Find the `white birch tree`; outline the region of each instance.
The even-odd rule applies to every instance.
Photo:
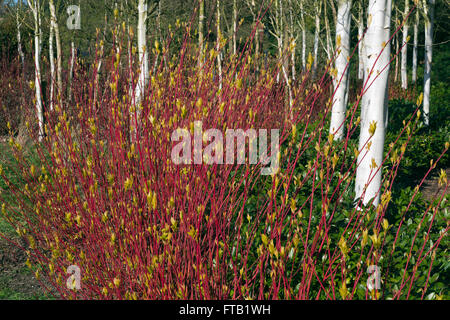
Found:
[[[356,198],[361,200],[366,206],[372,198],[375,206],[379,204],[382,176],[381,167],[382,163],[385,137],[385,126],[387,114],[387,103],[390,51],[390,29],[392,5],[390,0],[369,0],[368,8],[367,31],[365,37],[365,59],[364,64],[366,69],[364,80],[366,90],[362,98],[361,115],[361,125],[360,130],[358,164],[356,175],[355,188]]]
[[[280,64],[283,59],[284,39],[283,11],[283,5],[282,0],[276,0],[273,6],[274,13],[270,17],[271,22],[273,26],[273,31],[269,31],[272,35],[277,41],[278,60]],[[280,82],[280,71],[278,71],[276,77],[277,84]],[[281,66],[281,70],[285,67]]]
[[[401,50],[401,78],[402,86],[403,90],[408,88],[407,69],[407,43],[409,39],[408,36],[409,26],[408,21],[404,21],[402,36],[403,36],[402,42],[403,46]],[[403,18],[404,20],[407,19],[410,10],[409,5],[409,0],[405,0],[405,6]]]
[[[57,91],[57,95],[61,95],[63,86],[62,81],[62,52],[60,36],[58,20],[56,14],[56,8],[55,10],[54,0],[49,0],[49,6],[51,17],[51,21],[50,28],[53,32],[55,38],[56,44],[56,67]],[[50,55],[53,57],[53,54]]]
[[[291,63],[291,70],[292,80],[295,81],[296,79],[296,52],[297,40],[297,36],[295,33],[293,14],[293,10],[294,10],[292,2],[292,0],[289,0],[288,4],[289,6],[289,22],[290,20],[289,32],[291,39],[291,51],[290,55]]]
[[[359,3],[358,22],[358,41],[360,41],[358,47],[358,77],[361,81],[364,77],[364,67],[363,48],[364,42],[363,38],[364,32],[364,22],[363,11],[363,7],[361,3]]]
[[[304,72],[306,69],[306,28],[304,16],[304,12],[303,1],[305,0],[300,0],[300,25],[302,32],[302,55],[301,53],[302,61],[302,66]]]
[[[418,44],[418,31],[420,15],[419,12],[419,7],[416,7],[415,12],[415,17],[413,29],[414,34],[413,43],[412,67],[412,83],[416,83],[417,79],[417,64]]]
[[[158,32],[159,42],[162,43],[162,37],[161,20],[162,4],[162,0],[159,0],[158,3],[157,8],[157,12],[156,23]],[[152,73],[155,74],[157,70],[159,61],[159,57],[160,53],[159,50],[157,50]]]
[[[253,20],[253,26],[255,33],[254,41],[255,43],[255,52],[254,57],[255,55],[256,69],[258,72],[259,68],[259,62],[258,64],[260,53],[260,35],[262,27],[261,24],[259,13],[260,8],[255,0],[246,0],[246,3],[249,10],[252,16]],[[292,32],[292,26],[289,31]],[[292,15],[292,11],[290,11],[291,17]],[[236,0],[233,1],[234,4]],[[290,4],[291,0],[289,0]]]
[[[399,59],[399,54],[398,56],[399,48],[399,39],[400,35],[397,31],[393,37],[394,53],[395,54],[394,59],[394,78],[393,80],[395,83],[398,82]],[[394,30],[397,30],[400,25],[400,22],[398,18],[398,11],[396,7],[394,11],[395,12],[395,16],[393,20],[394,22]]]
[[[53,41],[54,35],[54,31],[53,24],[50,24],[49,33],[49,52],[50,72],[50,88],[49,107],[49,111],[53,110],[54,90],[55,69],[54,56]]]
[[[146,39],[147,31],[146,23],[147,19],[148,11],[146,0],[138,0],[138,15],[137,36],[139,60],[139,69],[138,80],[135,91],[134,104],[135,111],[133,110],[131,119],[132,123],[131,122],[132,134],[136,137],[137,135],[137,124],[140,118],[141,105],[145,91],[146,86],[148,82],[149,76],[148,53],[147,43]]]
[[[221,41],[221,37],[222,39],[221,30],[221,4],[220,0],[216,0],[216,10],[217,10],[216,14],[217,22],[216,20],[217,34],[217,42],[216,46],[217,56],[217,63],[219,82],[219,90],[222,90],[222,62]]]
[[[333,49],[331,33],[328,16],[327,9],[327,0],[323,0],[324,10],[324,21],[326,37],[326,43],[324,46],[327,57],[327,60],[330,61],[332,57]]]
[[[202,69],[203,67],[204,57],[204,26],[205,14],[204,9],[205,11],[205,5],[204,0],[199,0],[199,12],[198,33],[199,52],[198,65],[198,66],[201,77],[203,73]]]
[[[334,135],[334,140],[340,140],[343,138],[345,125],[344,126],[348,95],[348,86],[349,68],[348,68],[350,52],[350,38],[351,12],[352,0],[339,0],[338,3],[337,22],[336,27],[336,46],[338,53],[335,62],[336,73],[333,80],[335,92],[334,93],[330,127],[330,133]]]
[[[313,56],[314,60],[313,65],[313,75],[315,75],[317,70],[318,62],[318,50],[319,46],[320,26],[320,19],[322,7],[322,2],[317,0],[314,4],[315,10],[315,32],[314,37]]]
[[[70,62],[69,75],[68,94],[68,100],[70,101],[72,98],[72,87],[74,72],[74,68],[76,56],[76,53],[75,44],[73,40],[71,42],[71,53]]]
[[[71,5],[66,8],[67,14],[70,16],[66,23],[69,30],[72,30],[71,50],[70,65],[69,77],[68,90],[68,100],[71,101],[72,99],[72,85],[74,73],[74,69],[76,58],[77,52],[74,41],[76,29],[77,30],[81,29],[81,20],[80,1],[77,5]]]
[[[16,17],[16,23],[17,39],[18,53],[21,59],[22,71],[23,72],[24,72],[25,64],[25,55],[23,51],[22,45],[21,32],[22,21],[21,21],[19,12],[22,6],[22,1],[19,1],[16,6],[16,13],[15,11]]]
[[[34,83],[36,104],[36,109],[38,121],[39,129],[38,136],[39,134],[39,141],[42,141],[44,134],[44,114],[42,98],[41,93],[41,76],[40,57],[42,45],[41,23],[41,19],[40,0],[27,0],[28,5],[32,11],[34,22],[34,52],[35,74],[35,79]]]
[[[237,0],[233,0],[233,6],[232,25],[232,33],[233,31],[232,38],[232,50],[234,57],[237,53],[237,39],[236,41],[237,33],[237,23],[238,13],[237,4]],[[202,2],[204,1],[202,0],[201,0]]]
[[[423,106],[424,116],[424,124],[429,126],[429,108],[430,102],[431,80],[432,56],[433,36],[434,10],[435,0],[423,0],[423,11],[425,23],[425,56],[424,79]]]

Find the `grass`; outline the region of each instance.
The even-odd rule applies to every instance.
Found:
[[[43,293],[38,286],[33,274],[25,265],[24,261],[19,258],[14,264],[11,264],[12,261],[8,261],[14,254],[8,254],[8,249],[13,246],[0,237],[0,257],[5,256],[0,267],[0,300],[35,300],[50,299],[51,297]],[[8,144],[3,141],[0,145],[0,162],[3,166],[3,170],[10,181],[20,185],[20,180],[8,164],[15,161]],[[14,228],[4,219],[0,218],[0,233],[10,239],[19,240]],[[14,198],[6,189],[1,196],[2,201]],[[0,180],[0,190],[6,187],[3,180]],[[33,161],[38,160],[34,157]],[[2,264],[6,261],[6,265]]]

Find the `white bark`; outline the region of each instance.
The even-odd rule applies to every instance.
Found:
[[[135,96],[136,106],[140,103],[145,90],[146,84],[149,77],[148,58],[148,54],[146,38],[146,30],[147,10],[147,6],[145,0],[139,0],[138,24],[137,29],[139,60],[140,71],[139,76],[138,82],[136,88]]]
[[[50,89],[49,106],[49,110],[52,111],[53,110],[54,90],[55,71],[54,54],[53,44],[54,32],[53,25],[50,25],[49,36],[49,51],[50,71]]]
[[[363,38],[364,32],[364,27],[363,8],[361,3],[359,4],[358,25],[358,41],[359,39],[358,52],[359,65],[358,68],[358,77],[361,81],[364,77],[364,65],[363,48],[364,42]]]
[[[162,0],[160,0],[158,3],[157,15],[156,20],[157,20],[157,24],[159,40],[162,44],[162,37],[161,20],[162,2]],[[160,52],[158,51],[157,51],[153,67],[152,72],[152,74],[156,74],[157,68],[158,68]]]
[[[394,50],[395,50],[395,54],[394,61],[395,59],[394,70],[394,82],[396,83],[398,80],[399,58],[398,54],[399,50],[399,34],[398,32],[394,35],[393,40],[395,45]],[[397,14],[397,10],[395,11],[396,13],[394,19],[394,30],[397,30],[399,23]]]
[[[256,69],[259,74],[259,66],[260,48],[260,39],[262,30],[261,29],[261,22],[259,17],[259,13],[257,16],[256,13],[255,11],[254,22],[256,35],[255,33],[255,55]]]
[[[98,87],[100,72],[102,64],[102,57],[104,49],[104,45],[100,45],[100,49],[98,51],[98,55],[97,66],[95,74],[95,82],[94,95],[93,102],[94,100],[94,105],[96,105],[98,92]]]
[[[283,72],[282,68],[283,68],[282,64],[283,57],[283,43],[284,31],[283,27],[282,0],[277,0],[273,3],[274,9],[273,7],[274,15],[270,16],[271,23],[273,27],[273,31],[269,30],[272,35],[277,41],[277,52],[278,50],[277,59],[278,63],[282,65],[277,68],[276,81],[278,84],[280,81],[280,72]]]
[[[402,87],[403,89],[407,89],[408,85],[407,72],[407,50],[408,34],[409,28],[408,21],[405,21],[403,27],[403,40],[402,44],[403,46],[401,52],[401,75]],[[404,19],[407,19],[408,13],[409,15],[409,0],[405,0],[405,4]]]
[[[199,9],[199,18],[198,31],[199,51],[200,51],[199,55],[198,66],[200,70],[200,75],[204,74],[203,73],[202,71],[204,56],[203,58],[204,44],[204,34],[203,32],[205,15],[204,10],[205,3],[203,2],[206,0],[200,0]]]
[[[291,60],[291,68],[292,80],[295,81],[296,79],[296,67],[295,69],[296,63],[296,37],[294,34],[294,26],[293,13],[292,0],[289,0],[289,10],[290,26],[289,31],[290,29],[290,35],[292,39],[292,43]]]
[[[306,69],[306,29],[303,10],[303,0],[300,0],[300,16],[301,20],[302,38],[302,66],[304,72]]]
[[[275,17],[270,17],[272,22],[274,31],[269,31],[277,40],[278,60],[279,66],[277,71],[276,80],[278,84],[281,80],[281,76],[284,81],[288,90],[287,95],[287,103],[291,108],[293,104],[292,90],[289,66],[289,59],[284,54],[288,52],[290,44],[287,39],[288,39],[288,28],[284,26],[284,13],[283,0],[276,0],[274,4]],[[292,55],[290,57],[292,60]]]
[[[220,0],[216,0],[217,9],[217,49],[216,47],[217,53],[217,62],[219,81],[219,90],[222,90],[222,55],[220,46],[221,38],[221,23],[220,25],[221,16],[220,11],[221,7]]]
[[[292,80],[295,81],[296,79],[296,41],[294,37],[293,41],[292,46],[293,47],[291,53],[291,68]]]
[[[22,24],[19,19],[19,10],[17,7],[16,16],[16,21],[17,33],[18,51],[20,58],[21,58],[22,72],[24,72],[25,56],[22,48],[21,33],[21,26]]]
[[[316,6],[315,27],[314,43],[313,52],[313,56],[314,60],[313,65],[313,74],[315,75],[317,69],[318,61],[318,51],[319,45],[320,25],[321,5],[321,1],[316,1]]]
[[[277,0],[275,4],[276,4],[276,22],[277,30],[276,34],[278,47],[278,61],[282,63],[283,57],[283,50],[284,46],[283,41],[283,10],[282,2],[281,0]],[[279,82],[280,78],[280,74],[278,71],[277,76],[277,83]],[[282,68],[282,72],[285,72],[283,63],[281,67]]]
[[[147,11],[147,4],[145,0],[139,0],[138,9],[138,24],[137,29],[139,62],[139,66],[140,70],[135,92],[135,100],[134,104],[135,108],[135,114],[132,114],[132,121],[131,126],[133,129],[131,134],[136,135],[137,133],[136,123],[139,122],[141,106],[140,105],[142,101],[145,91],[146,86],[148,82],[149,76],[148,53],[146,38],[147,28],[146,29]]]
[[[292,120],[293,116],[292,113],[293,99],[291,81],[289,73],[288,63],[288,59],[283,59],[282,67],[282,71],[285,82],[286,85],[288,89],[288,94],[289,114]],[[288,45],[289,45],[287,41],[284,41],[284,44],[283,51],[287,51],[288,49]],[[285,32],[287,32],[286,29]]]
[[[51,27],[53,28],[56,44],[56,64],[57,72],[56,76],[57,80],[57,86],[58,90],[57,94],[61,95],[62,93],[62,55],[60,35],[59,31],[59,27],[57,19],[56,12],[54,4],[54,0],[50,0],[49,3],[50,12],[51,16]]]
[[[413,29],[414,31],[413,47],[412,66],[412,82],[416,84],[417,78],[417,65],[418,35],[419,15],[419,8],[417,6],[416,10],[416,13],[414,25]]]
[[[237,0],[233,0],[233,18],[232,16],[233,32],[232,42],[233,48],[233,55],[236,55],[237,53],[237,43],[236,39],[237,35],[236,36],[237,30]]]
[[[43,45],[43,34],[41,30],[42,29],[41,16],[41,5],[40,0],[34,0],[37,4],[37,12],[39,31],[39,37],[38,35],[39,43],[40,53],[41,53]]]
[[[335,90],[330,127],[330,133],[334,135],[334,140],[339,140],[343,138],[345,125],[344,126],[347,103],[348,82],[349,68],[348,68],[350,52],[350,38],[351,12],[352,0],[340,0],[338,3],[338,8],[336,30],[336,46],[338,53],[335,61],[336,75],[333,80]]]
[[[34,58],[35,66],[35,87],[36,109],[38,121],[39,129],[39,141],[42,141],[44,134],[44,113],[42,100],[41,93],[41,71],[40,66],[41,42],[41,37],[40,10],[40,5],[38,0],[27,0],[28,4],[32,11],[34,20]]]
[[[387,115],[387,102],[389,67],[390,55],[390,44],[388,41],[390,37],[391,5],[391,0],[369,0],[368,11],[368,27],[365,39],[365,63],[366,69],[364,82],[366,90],[362,100],[361,115],[361,129],[359,141],[359,148],[358,165],[356,175],[355,188],[356,198],[360,198],[363,204],[367,205],[372,198],[375,206],[379,204],[382,175],[381,168],[382,163],[385,137],[385,122]],[[372,123],[376,123],[376,129],[372,137],[369,130]],[[363,148],[368,142],[372,143],[370,149]]]
[[[69,88],[68,99],[71,100],[72,93],[72,89],[73,75],[76,53],[74,41],[71,41],[71,58],[70,62],[69,81]]]
[[[324,21],[326,33],[326,42],[325,49],[327,57],[327,61],[330,61],[331,59],[332,53],[331,55],[332,50],[331,39],[331,35],[328,18],[327,9],[327,0],[323,0],[324,6]]]
[[[428,0],[423,0],[424,13],[425,23],[425,57],[424,80],[423,107],[424,113],[424,124],[427,125],[429,124],[429,109],[430,101],[431,79],[432,56],[433,34],[434,12],[434,8],[435,0]]]
[[[261,23],[258,10],[260,9],[257,5],[255,1],[256,0],[247,0],[246,2],[252,16],[253,20],[253,26],[255,33],[254,41],[255,43],[255,52],[254,50],[255,62],[256,71],[258,74],[259,70],[259,66],[260,46],[260,37],[261,27],[260,25]],[[234,0],[233,5],[237,2]],[[292,0],[289,0],[289,4],[290,2]],[[236,7],[233,7],[233,11],[234,9]],[[234,21],[233,19],[233,23],[234,25]]]

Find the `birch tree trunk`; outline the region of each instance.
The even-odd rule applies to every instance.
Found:
[[[70,102],[72,98],[72,86],[73,78],[74,66],[76,57],[76,53],[74,41],[71,41],[71,57],[70,62],[69,81],[69,85],[68,98]]]
[[[148,59],[148,54],[146,37],[147,31],[146,25],[147,15],[147,7],[146,0],[139,0],[138,15],[138,24],[137,28],[139,60],[140,71],[139,75],[138,84],[136,90],[135,96],[136,104],[137,105],[141,102],[149,76]]]
[[[255,40],[255,52],[254,56],[255,56],[256,71],[259,72],[259,66],[260,46],[260,34],[261,28],[260,24],[261,22],[259,19],[259,14],[258,9],[259,9],[256,5],[256,4],[255,0],[251,0],[251,3],[247,2],[253,19],[253,26],[255,33],[254,42]]]
[[[233,53],[234,57],[237,53],[237,39],[236,41],[237,34],[236,36],[237,30],[237,0],[233,0],[233,7],[232,26],[233,34],[232,39]],[[202,0],[201,0],[202,2],[204,1]]]
[[[161,4],[162,0],[159,0],[158,3],[157,14],[156,21],[158,32],[159,41],[162,43],[162,37],[161,20],[161,16],[162,6]],[[160,53],[157,49],[156,56],[153,67],[152,74],[155,74],[157,70],[159,61],[159,57]]]
[[[54,31],[53,25],[51,23],[49,31],[49,51],[50,71],[50,89],[49,106],[49,110],[52,111],[53,110],[54,90],[55,74],[54,53],[53,45]]]
[[[25,55],[23,51],[22,45],[22,41],[21,30],[22,23],[19,17],[19,12],[22,8],[22,2],[19,2],[16,6],[16,16],[17,46],[18,52],[21,62],[21,79],[22,85],[25,84],[25,79],[26,75],[25,70]],[[25,124],[27,115],[24,111],[24,107],[26,104],[26,97],[23,95],[21,95],[20,118],[20,122],[18,136],[24,136],[27,134],[25,128],[26,128]]]
[[[295,81],[296,79],[296,37],[294,33],[294,28],[293,11],[292,0],[289,0],[289,9],[290,29],[290,35],[292,39],[292,45],[290,59],[291,57],[291,68],[292,80]]]
[[[137,28],[139,63],[139,68],[140,70],[137,84],[135,94],[135,101],[134,105],[135,109],[131,116],[132,121],[131,125],[133,137],[136,138],[137,136],[138,124],[140,118],[141,106],[149,76],[148,53],[146,38],[147,30],[146,26],[147,14],[147,5],[146,0],[139,0],[138,7],[138,24]]]
[[[361,3],[359,3],[358,22],[358,39],[359,43],[358,48],[358,64],[359,62],[358,71],[358,77],[361,81],[364,77],[364,65],[363,48],[364,42],[363,38],[364,32],[364,22],[363,11],[363,7]]]
[[[416,83],[417,79],[417,60],[418,40],[418,35],[419,15],[419,9],[420,8],[416,7],[416,12],[413,30],[414,30],[413,48],[412,65],[412,83]]]
[[[204,27],[204,21],[205,17],[204,10],[204,1],[206,0],[198,0],[200,1],[199,6],[199,16],[198,33],[199,51],[200,51],[199,55],[198,66],[200,70],[200,75],[202,75],[203,60],[204,60],[203,56],[204,46],[204,35],[203,31]]]
[[[96,105],[98,93],[98,88],[100,73],[101,68],[102,64],[102,59],[104,48],[104,41],[101,41],[100,44],[98,51],[97,50],[98,59],[96,62],[95,83],[93,103],[95,105]]]
[[[287,104],[289,107],[289,112],[285,114],[287,119],[287,114],[289,114],[291,120],[293,119],[293,115],[292,110],[293,102],[292,89],[290,76],[289,71],[288,59],[282,58],[282,71],[285,82],[286,85],[288,90],[287,95]],[[288,45],[289,45],[287,41],[284,41],[283,46],[283,52],[287,52],[289,49],[288,50]],[[287,38],[287,29],[284,29],[285,35],[284,39],[285,38]]]
[[[397,32],[394,36],[393,40],[395,45],[395,55],[394,74],[394,82],[397,83],[398,81],[398,76],[399,62],[399,58],[398,54],[399,50],[399,33]],[[399,23],[397,14],[397,10],[395,10],[394,27],[395,25],[394,30],[397,30]]]
[[[429,126],[429,109],[430,101],[431,79],[432,57],[433,34],[434,12],[434,8],[435,0],[423,0],[424,15],[425,23],[425,57],[424,80],[423,105],[424,115],[424,124]]]
[[[40,0],[34,0],[37,4],[37,11],[39,31],[38,40],[39,38],[39,53],[41,54],[42,49],[43,45],[43,35],[42,30],[41,13],[41,5]]]
[[[349,68],[348,68],[350,52],[350,39],[351,13],[352,0],[339,0],[338,5],[336,32],[336,48],[338,52],[335,63],[336,71],[336,75],[333,80],[335,90],[330,127],[330,134],[334,134],[334,140],[341,140],[344,135],[346,107],[347,107],[348,91],[348,82]]]
[[[40,142],[44,137],[44,113],[41,92],[41,72],[40,65],[41,43],[41,35],[40,12],[40,7],[39,0],[27,0],[27,2],[32,11],[33,16],[34,20],[34,45],[35,79],[35,86],[36,109],[38,121],[39,128],[38,137]]]
[[[316,14],[315,19],[315,27],[314,44],[313,51],[314,57],[313,55],[314,60],[313,65],[313,75],[315,76],[317,70],[318,60],[319,37],[320,33],[320,17],[322,8],[321,3],[321,1],[316,1],[315,5],[316,7],[316,11],[315,9]]]
[[[283,58],[283,50],[284,46],[283,42],[284,40],[283,15],[283,11],[282,0],[277,0],[276,3],[276,16],[277,32],[276,32],[278,47],[278,62],[282,62]],[[280,78],[280,74],[278,71],[277,76],[277,82],[279,82]],[[283,62],[281,68],[283,73],[284,71],[284,64]]]
[[[95,68],[96,66],[95,79],[95,84],[94,93],[93,104],[96,105],[99,88],[98,86],[99,82],[100,72],[102,65],[102,58],[104,51],[104,45],[106,38],[106,33],[108,22],[108,16],[106,11],[105,9],[104,21],[103,41],[102,39],[100,42],[100,46],[96,48],[97,52],[96,52],[98,59],[97,57]],[[132,96],[132,89],[130,85],[130,96]],[[105,2],[105,7],[106,9],[106,1],[108,0],[104,0]],[[97,32],[99,32],[99,29],[97,29]]]
[[[63,86],[62,81],[62,53],[60,35],[59,31],[59,27],[54,4],[54,0],[49,0],[49,5],[51,17],[51,26],[53,29],[56,42],[56,64],[57,72],[56,77],[57,75],[57,89],[58,87],[57,94],[59,97],[62,93]]]
[[[327,0],[323,0],[324,10],[324,16],[325,22],[324,20],[325,25],[326,35],[326,49],[327,61],[330,61],[332,57],[332,53],[333,47],[331,43],[332,41],[331,37],[331,33],[329,23],[327,9]]]
[[[300,20],[302,32],[302,66],[304,72],[306,69],[306,29],[304,17],[303,6],[303,0],[300,0]]]
[[[403,27],[403,40],[402,42],[403,46],[401,52],[401,78],[402,86],[403,90],[408,88],[407,69],[407,48],[408,36],[409,26],[408,21],[405,21]],[[403,18],[406,19],[409,13],[410,8],[409,7],[409,0],[405,0],[405,7],[404,14]]]
[[[361,116],[361,128],[359,142],[359,148],[358,165],[356,175],[355,187],[356,199],[360,198],[363,204],[367,205],[372,198],[373,200],[373,205],[378,206],[379,202],[382,176],[381,167],[383,159],[383,155],[385,136],[385,125],[387,114],[387,102],[389,67],[390,57],[391,52],[389,43],[390,33],[391,9],[392,9],[391,0],[369,0],[368,11],[368,26],[365,38],[365,59],[364,64],[370,71],[365,74],[364,84],[367,89],[362,99]],[[369,150],[365,147],[370,144]]]
[[[220,0],[216,0],[217,9],[217,49],[216,47],[217,53],[217,62],[219,81],[219,90],[222,90],[222,64],[221,43],[221,23],[220,25],[221,16],[220,12],[221,6]]]
[[[25,56],[22,48],[21,31],[21,27],[22,23],[20,22],[19,15],[19,8],[17,8],[16,15],[16,19],[17,37],[18,49],[18,53],[21,59],[22,72],[24,73],[25,63]]]

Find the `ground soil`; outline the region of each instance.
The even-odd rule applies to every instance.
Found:
[[[53,296],[45,288],[43,284],[47,286],[50,284],[43,278],[39,282],[25,264],[27,257],[24,250],[4,239],[0,237],[0,299],[41,299]],[[25,243],[21,243],[22,246]]]
[[[435,174],[425,181],[422,187],[421,191],[425,199],[429,200],[427,201],[431,201],[434,199],[439,199],[445,191],[445,186],[439,186],[438,181],[439,174],[440,170],[436,170]],[[445,169],[448,178],[450,181],[450,168]],[[447,195],[450,194],[450,188],[447,188],[446,193]]]

